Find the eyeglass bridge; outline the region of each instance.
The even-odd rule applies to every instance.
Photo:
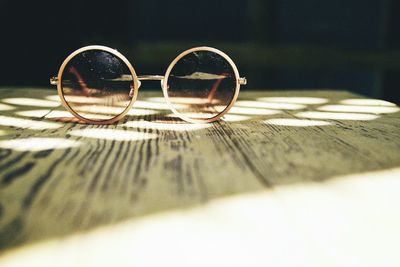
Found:
[[[161,75],[140,75],[139,77],[138,75],[138,80],[160,80],[160,81],[164,80],[165,77]]]

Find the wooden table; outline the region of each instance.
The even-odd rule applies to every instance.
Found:
[[[0,92],[0,249],[0,266],[86,266],[243,266],[400,266],[400,108],[388,102],[369,99],[343,91],[327,91],[242,92],[239,101],[223,121],[211,124],[186,124],[172,117],[159,92],[140,92],[132,113],[116,125],[98,126],[75,123],[60,105],[54,90],[14,88],[2,88]]]

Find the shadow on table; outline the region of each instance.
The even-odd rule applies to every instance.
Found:
[[[344,92],[325,91],[303,92],[244,93],[223,121],[211,124],[187,124],[172,116],[155,93],[144,94],[143,100],[138,100],[135,113],[130,114],[119,123],[111,125],[86,125],[74,122],[65,123],[73,117],[61,108],[55,96],[46,90],[31,90],[29,94],[21,97],[19,91],[3,90],[0,100],[0,224],[0,248],[4,250],[31,242],[67,235],[135,217],[170,209],[190,207],[224,196],[268,189],[285,184],[312,182],[321,182],[336,176],[387,169],[400,166],[399,142],[400,138],[400,109],[395,105],[385,101],[363,98]]]

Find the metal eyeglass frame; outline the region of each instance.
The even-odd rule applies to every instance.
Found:
[[[137,98],[138,92],[141,85],[141,81],[150,80],[160,80],[162,91],[168,105],[175,115],[185,121],[192,123],[207,123],[217,121],[229,111],[236,101],[240,90],[240,85],[247,85],[247,79],[244,77],[240,77],[238,70],[231,58],[223,52],[215,48],[203,46],[201,47],[197,47],[186,50],[177,56],[169,65],[164,76],[160,75],[142,75],[138,76],[129,61],[119,52],[115,49],[99,45],[89,45],[81,48],[75,51],[68,56],[61,65],[57,76],[50,78],[50,84],[58,86],[57,87],[58,94],[64,107],[77,118],[85,122],[93,124],[111,124],[123,118],[132,107]],[[71,59],[82,52],[91,50],[98,50],[108,52],[122,60],[127,66],[132,76],[134,85],[130,93],[131,99],[129,104],[122,113],[110,119],[102,120],[91,120],[80,115],[71,108],[66,100],[65,100],[62,88],[62,76],[65,68]],[[168,80],[170,73],[177,62],[186,55],[198,51],[206,51],[213,52],[223,57],[231,66],[235,74],[236,86],[234,95],[229,105],[221,112],[212,118],[198,119],[190,118],[180,113],[174,108],[169,99],[167,88]]]

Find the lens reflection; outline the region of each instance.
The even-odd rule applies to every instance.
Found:
[[[109,52],[101,50],[88,50],[75,55],[67,64],[64,69],[62,76],[62,92],[65,100],[71,109],[83,118],[94,121],[103,121],[112,119],[124,112],[131,102],[134,86],[133,77],[129,68],[122,59]]]
[[[172,68],[167,83],[167,93],[169,101],[177,112],[181,115],[187,118],[197,120],[206,120],[214,118],[226,110],[234,98],[237,84],[237,78],[234,70],[231,64],[221,55],[215,52],[209,51],[196,51],[183,56]]]

